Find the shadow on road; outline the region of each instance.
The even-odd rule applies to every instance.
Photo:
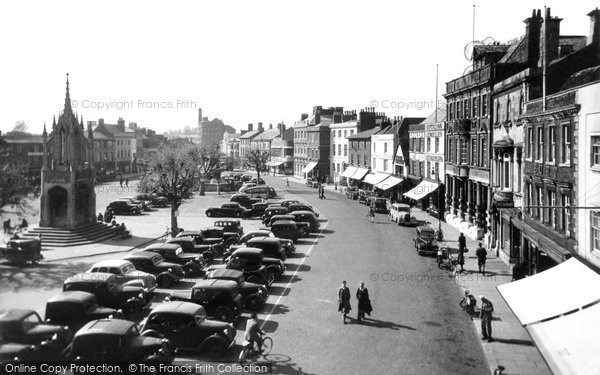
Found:
[[[507,344],[512,345],[530,346],[534,346],[533,342],[529,340],[515,339],[501,339],[494,337],[494,342]]]
[[[325,234],[331,234],[335,233],[335,230],[327,229],[322,230],[320,233]]]
[[[306,264],[299,265],[293,264],[287,264],[286,267],[287,267],[287,271],[291,273],[298,271],[301,272],[306,272],[311,270],[311,266],[310,266]]]
[[[29,265],[22,267],[17,267],[4,264],[0,265],[0,287],[4,290],[11,290],[15,292],[21,291],[27,289],[35,289],[50,290],[62,287],[63,282],[69,277],[81,272],[85,272],[91,265],[87,263],[75,263],[55,264],[42,263],[36,266]]]
[[[283,275],[280,280],[281,283],[294,283],[302,280],[302,278],[296,275],[286,274],[287,275]]]
[[[355,318],[351,318],[351,324],[358,324],[378,328],[382,328],[394,330],[406,329],[416,331],[417,329],[409,326],[398,324],[393,322],[385,321],[378,320],[370,318],[365,318],[362,322],[358,322]]]
[[[276,315],[288,313],[290,311],[288,307],[282,304],[276,305],[269,303],[265,303],[263,309],[261,310],[271,313],[272,315]]]
[[[280,286],[275,286],[275,284],[271,284],[273,285],[269,288],[269,294],[271,295],[282,296],[280,295],[286,296],[289,294],[290,290],[291,289],[286,287]]]

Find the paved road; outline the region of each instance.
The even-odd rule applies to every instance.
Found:
[[[366,207],[337,194],[329,194],[326,200],[318,200],[314,189],[292,184],[292,192],[318,208],[322,215],[328,218],[327,225],[300,271],[288,294],[282,301],[282,305],[265,328],[274,332],[277,353],[281,353],[276,369],[276,373],[293,374],[300,366],[304,374],[480,374],[489,372],[482,348],[471,322],[457,305],[461,295],[456,285],[446,272],[439,270],[433,258],[417,256],[412,245],[413,228],[398,227],[390,223],[385,215],[377,215],[375,225],[366,220]],[[337,311],[336,291],[342,280],[347,280],[353,295],[360,281],[364,281],[370,293],[374,311],[367,323],[342,325],[341,315]],[[352,298],[353,318],[356,312],[356,300]],[[267,183],[279,184],[272,178],[267,178]]]

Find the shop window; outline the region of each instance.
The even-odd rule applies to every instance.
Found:
[[[599,251],[600,249],[600,211],[591,211],[591,222],[592,242],[593,250],[595,251]]]
[[[564,165],[570,163],[571,140],[570,130],[568,124],[566,124],[562,126],[562,141],[561,145],[562,149],[561,156],[561,161]]]
[[[600,169],[600,136],[593,136],[591,140],[592,148],[592,159],[591,163],[593,168]]]
[[[543,127],[539,126],[537,129],[536,150],[536,157],[535,157],[537,161],[541,161],[543,159],[544,141],[544,136]]]

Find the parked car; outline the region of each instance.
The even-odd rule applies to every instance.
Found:
[[[18,239],[10,239],[7,243],[5,247],[0,247],[0,259],[4,258],[9,262],[18,265],[24,265],[30,261],[32,265],[36,265],[39,261],[43,259],[43,255],[41,253],[41,241],[38,239],[20,238]]]
[[[119,197],[119,200],[124,200],[128,201],[132,204],[134,205],[138,205],[143,211],[149,211],[150,208],[148,204],[143,200],[139,200],[134,197]]]
[[[0,363],[10,362],[35,361],[46,361],[63,359],[62,354],[70,342],[73,336],[73,332],[63,325],[58,325],[42,321],[39,315],[35,311],[27,309],[13,309],[0,313]]]
[[[256,179],[258,178],[255,177],[250,180],[251,182],[256,184],[258,185],[262,185],[266,184],[264,179],[260,178]]]
[[[295,217],[288,213],[289,214],[282,214],[274,215],[270,218],[269,222],[265,223],[269,226],[271,226],[275,223],[279,221],[292,221],[296,218]]]
[[[242,267],[246,267],[250,264],[257,266],[261,264],[265,266],[268,273],[272,275],[276,278],[280,278],[286,270],[286,267],[284,263],[281,259],[270,257],[266,257],[263,250],[259,248],[247,247],[239,248],[233,251],[229,257],[224,260],[227,265],[226,268],[235,269],[239,269],[237,264],[241,264]]]
[[[223,203],[220,207],[209,207],[206,211],[206,215],[209,217],[232,217],[245,218],[250,216],[250,210],[245,208],[237,202]]]
[[[244,182],[238,191],[238,193],[245,193],[246,189],[257,186],[255,183],[247,182],[248,181]]]
[[[118,283],[133,286],[140,286],[147,289],[152,293],[156,287],[156,277],[149,273],[137,270],[131,262],[121,259],[113,259],[109,260],[103,261],[94,264],[86,273],[108,273],[116,275],[116,280]]]
[[[418,226],[416,229],[416,235],[413,240],[416,249],[419,255],[437,255],[438,245],[435,239],[435,231],[433,228],[426,226]]]
[[[116,309],[120,309],[126,313],[137,313],[148,307],[152,299],[152,295],[147,289],[137,286],[122,284],[117,281],[117,276],[109,273],[79,273],[68,278],[63,284],[63,292],[72,291],[81,291],[91,293],[95,295],[99,305]]]
[[[251,210],[250,217],[261,217],[264,215],[265,211],[268,207],[273,205],[273,203],[265,202],[260,201],[262,202],[253,203],[251,206]]]
[[[358,189],[355,187],[350,186],[346,187],[344,192],[347,199],[351,199],[356,200],[358,199],[359,193]]]
[[[200,350],[215,355],[222,355],[235,344],[236,331],[232,324],[207,319],[204,307],[195,303],[176,301],[162,302],[150,312],[148,316],[140,325],[141,335],[163,337],[169,339],[170,343],[180,350]]]
[[[216,238],[220,239],[223,243],[225,247],[229,246],[238,242],[239,240],[239,234],[231,232],[227,232],[221,227],[207,227],[200,230],[206,238]]]
[[[297,222],[308,222],[310,225],[310,230],[311,232],[315,232],[319,230],[320,226],[319,220],[318,219],[314,213],[310,211],[295,211],[289,214],[293,216],[293,220]]]
[[[45,320],[49,323],[68,326],[71,330],[76,331],[88,322],[94,320],[107,318],[117,312],[117,309],[100,306],[95,295],[91,293],[80,291],[66,291],[56,295],[47,301],[45,311]]]
[[[290,239],[277,237],[272,231],[268,230],[257,230],[253,231],[250,231],[240,238],[238,245],[245,244],[252,238],[261,237],[268,237],[277,239],[280,243],[282,247],[286,252],[288,256],[295,252],[295,246],[292,240]]]
[[[157,279],[157,284],[162,288],[166,288],[184,278],[186,274],[185,273],[180,265],[173,263],[164,261],[164,258],[159,254],[152,252],[141,251],[126,255],[123,259],[130,261],[137,269],[155,275]]]
[[[268,293],[267,289],[263,284],[247,282],[242,271],[230,269],[217,269],[207,273],[206,278],[210,279],[229,280],[237,283],[243,299],[243,303],[245,307],[251,310],[258,310],[266,301],[268,297]]]
[[[259,255],[251,254],[241,254],[239,259],[234,262],[224,262],[224,264],[212,265],[207,269],[207,274],[215,270],[222,269],[228,269],[237,270],[243,272],[246,281],[257,284],[261,284],[268,287],[275,281],[275,272],[268,272],[266,266],[262,264],[263,257],[261,252]]]
[[[107,210],[111,210],[115,215],[138,215],[141,213],[141,209],[139,206],[131,204],[131,201],[121,200],[117,200],[110,202],[108,206],[107,205]]]
[[[81,361],[101,361],[105,363],[111,361],[137,363],[170,363],[173,359],[174,349],[168,339],[141,335],[136,324],[130,321],[119,319],[102,319],[90,321],[76,333],[70,348],[71,358]]]
[[[283,239],[287,239],[295,243],[299,238],[304,237],[301,232],[300,232],[296,222],[288,220],[278,221],[272,225],[271,224],[270,231],[277,237]],[[305,232],[309,232],[308,228]]]
[[[415,216],[410,214],[410,206],[406,204],[399,203],[395,203],[390,206],[389,214],[390,220],[397,223],[397,225],[408,226],[418,226],[418,221]]]
[[[287,207],[279,206],[271,206],[266,208],[264,214],[262,218],[262,224],[266,224],[270,223],[270,220],[272,216],[277,215],[284,215],[288,213]]]
[[[146,247],[141,251],[153,252],[161,255],[165,261],[180,265],[186,276],[190,276],[192,277],[205,275],[204,269],[205,264],[201,255],[184,252],[181,246],[175,243],[155,243]]]
[[[368,198],[367,204],[373,206],[376,213],[380,213],[387,214],[388,212],[388,203],[389,201],[385,198],[384,198],[372,196]]]
[[[204,262],[209,263],[213,261],[215,257],[221,255],[223,251],[224,247],[220,245],[213,245],[203,244],[201,245],[196,242],[196,237],[190,236],[177,236],[166,241],[167,244],[179,245],[182,249],[184,253],[191,254],[195,254],[200,256]]]
[[[244,232],[243,228],[240,222],[240,220],[230,219],[225,219],[223,220],[218,220],[214,222],[214,226],[216,227],[220,227],[224,229],[224,232],[230,232],[237,233],[240,237],[243,236]]]
[[[311,178],[307,178],[306,185],[308,187],[316,188],[321,184],[318,181],[318,180]]]
[[[292,204],[299,203],[303,203],[298,200],[294,199],[284,199],[278,202],[280,206],[287,207]]]
[[[297,203],[288,206],[288,210],[290,213],[296,211],[309,211],[315,214],[316,217],[319,217],[319,213],[311,206],[307,204]]]
[[[358,203],[367,204],[369,203],[369,198],[375,195],[374,194],[374,193],[370,191],[361,189],[359,189],[358,194]]]
[[[196,244],[195,246],[213,246],[206,249],[215,252],[219,255],[222,254],[226,246],[224,243],[223,233],[222,229],[214,233],[217,235],[221,234],[221,237],[209,237],[209,235],[213,235],[213,233],[208,231],[196,230],[191,230],[179,232],[175,238],[183,238],[190,237],[194,239]]]
[[[234,245],[229,248],[229,252],[232,253],[235,249],[244,247],[253,248],[258,248],[263,250],[264,256],[272,258],[276,258],[285,261],[287,258],[287,253],[282,247],[279,239],[274,238],[266,236],[264,237],[256,237],[249,240],[243,245]]]
[[[232,202],[236,202],[248,209],[251,209],[253,204],[262,201],[262,199],[260,198],[252,198],[247,194],[241,193],[237,193],[239,194],[234,194],[230,197],[229,201]]]
[[[248,195],[252,198],[260,198],[264,199],[275,198],[277,194],[274,188],[264,185],[242,188],[240,192],[244,193]]]
[[[160,196],[156,194],[139,194],[135,196],[135,199],[141,201],[145,201],[146,203],[156,207],[161,207],[163,208],[168,206],[168,199],[162,196]]]
[[[205,308],[207,315],[226,322],[235,322],[241,314],[243,308],[242,301],[242,297],[239,292],[238,284],[234,281],[224,280],[211,279],[198,281],[191,290],[174,291],[167,299],[171,301],[179,301],[192,302],[201,305]]]

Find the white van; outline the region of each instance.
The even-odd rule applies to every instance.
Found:
[[[261,185],[257,186],[249,187],[243,189],[243,191],[239,191],[248,195],[252,198],[261,198],[266,199],[273,198],[277,195],[274,188],[270,187],[266,185]]]

